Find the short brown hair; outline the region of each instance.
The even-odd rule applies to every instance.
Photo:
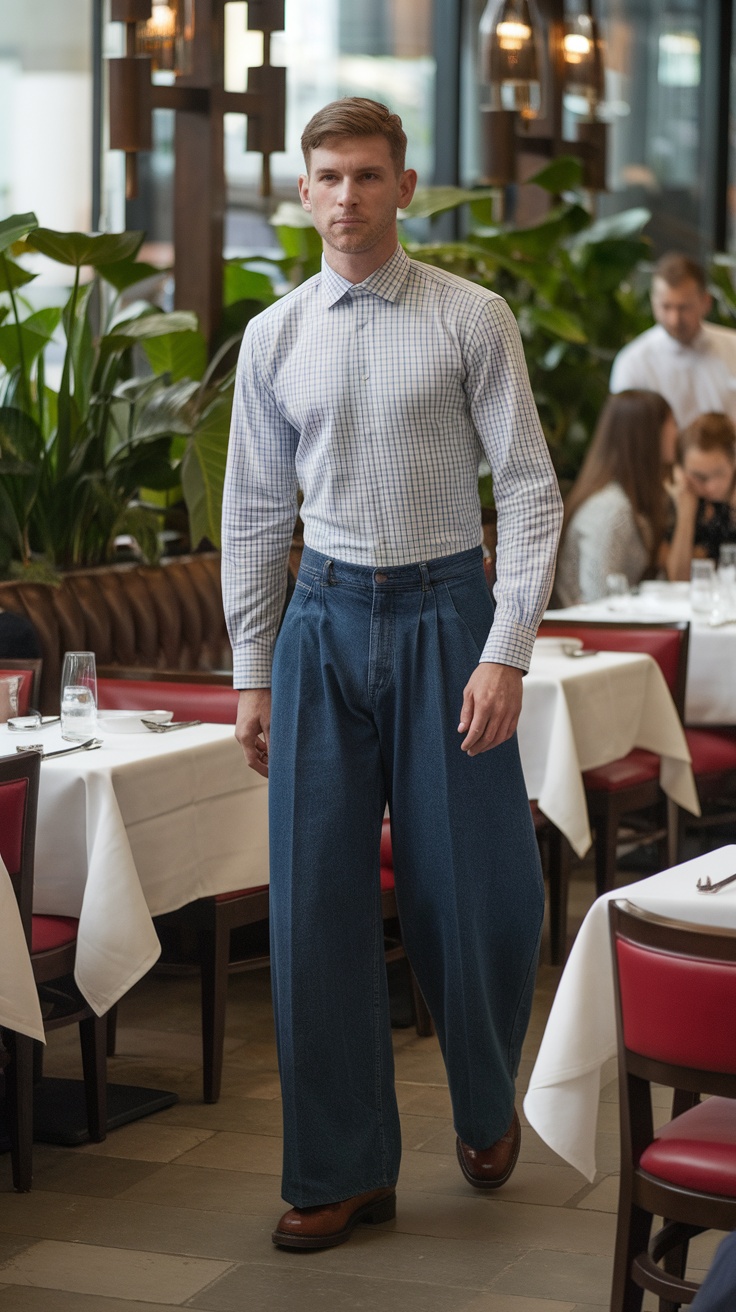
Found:
[[[653,270],[653,278],[659,278],[671,288],[679,287],[683,283],[690,280],[694,281],[704,293],[707,289],[707,282],[704,268],[700,263],[683,254],[676,252],[668,252],[659,259]]]
[[[364,97],[347,97],[330,103],[315,114],[304,129],[301,140],[301,146],[308,171],[311,152],[322,145],[328,138],[339,138],[381,136],[388,142],[390,152],[397,174],[404,172],[407,141],[400,117],[382,103]]]
[[[680,455],[683,456],[688,449],[695,447],[703,451],[723,451],[732,461],[736,462],[736,428],[728,416],[717,412],[708,412],[699,416],[680,433],[679,438]]]

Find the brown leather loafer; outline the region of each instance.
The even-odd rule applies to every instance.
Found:
[[[514,1169],[519,1155],[521,1140],[521,1128],[517,1114],[515,1110],[512,1121],[507,1133],[486,1150],[475,1150],[457,1139],[457,1155],[463,1174],[470,1184],[477,1188],[484,1189],[498,1188],[508,1180]]]
[[[349,1237],[357,1224],[378,1224],[394,1219],[396,1212],[396,1195],[394,1186],[371,1191],[337,1203],[300,1209],[294,1208],[284,1213],[271,1237],[275,1245],[286,1248],[315,1249],[329,1248],[344,1243]]]

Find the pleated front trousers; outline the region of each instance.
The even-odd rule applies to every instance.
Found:
[[[397,900],[406,950],[433,1018],[446,1066],[457,1133],[470,1147],[487,1148],[507,1131],[513,1112],[514,1082],[533,994],[544,901],[540,862],[515,738],[472,759],[461,751],[458,729],[464,687],[478,660],[492,623],[493,603],[484,576],[480,548],[424,563],[381,569],[346,564],[305,548],[295,591],[276,643],[269,761],[272,975],[284,1117],[283,1197],[297,1208],[335,1202],[397,1181],[402,1145],[395,1092],[379,881],[379,844],[385,805],[390,809]]]

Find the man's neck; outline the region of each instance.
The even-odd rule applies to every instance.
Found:
[[[346,280],[354,284],[361,283],[390,259],[394,253],[399,241],[395,238],[378,249],[357,253],[345,253],[323,244],[324,257],[330,268]]]

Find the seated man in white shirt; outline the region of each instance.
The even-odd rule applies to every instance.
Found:
[[[727,414],[736,420],[736,331],[704,321],[712,306],[712,298],[707,288],[704,270],[696,261],[677,253],[670,253],[660,259],[653,271],[651,302],[656,325],[627,344],[615,358],[610,379],[610,391],[616,393],[630,389],[644,389],[659,392],[670,404],[679,428],[684,428],[702,413],[714,411]]]

